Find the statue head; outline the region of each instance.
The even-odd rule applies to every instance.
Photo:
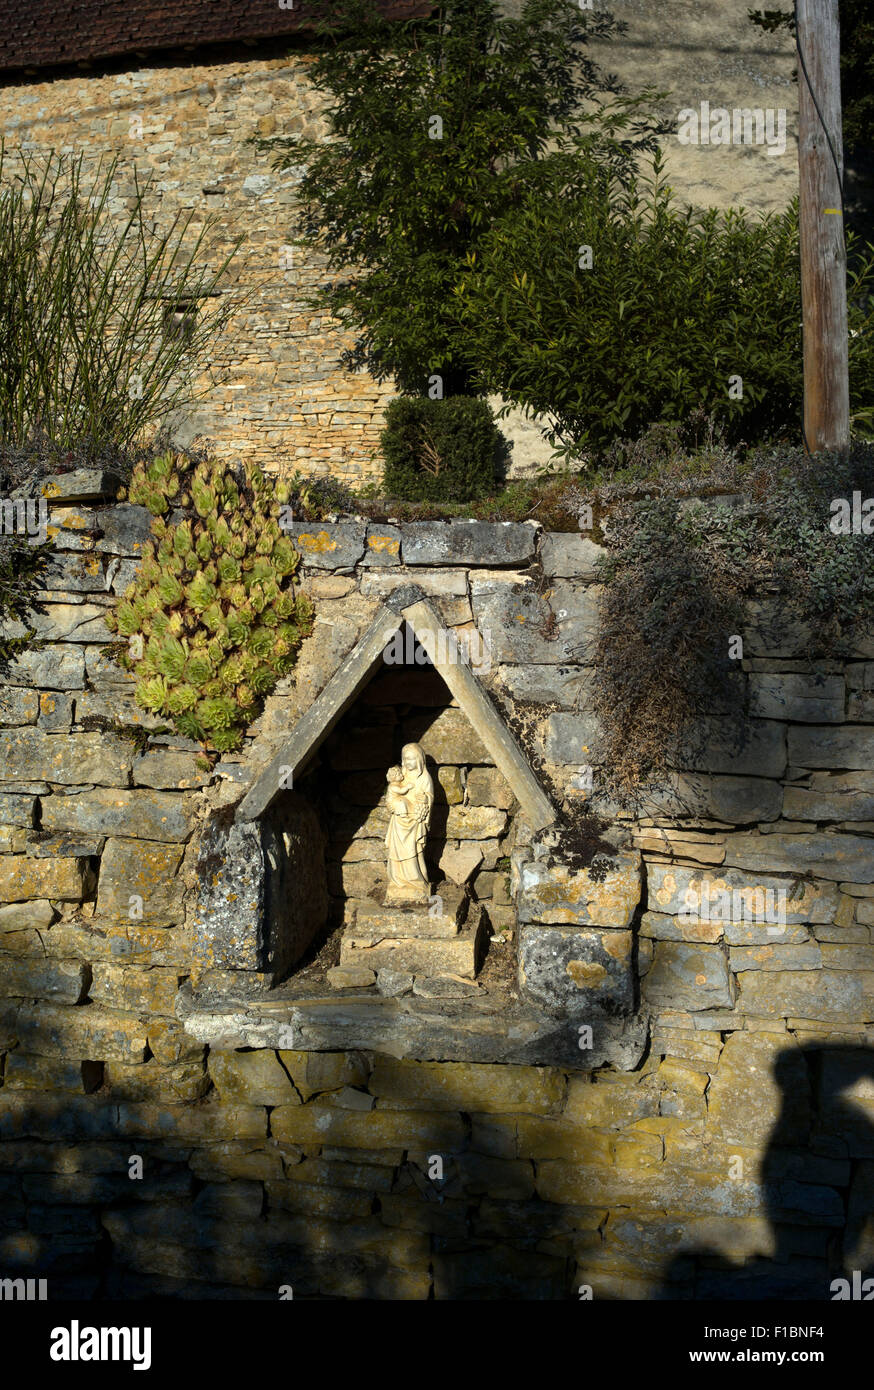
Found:
[[[417,776],[422,774],[426,769],[425,757],[419,745],[414,743],[409,743],[403,747],[401,757],[403,769],[409,774]]]

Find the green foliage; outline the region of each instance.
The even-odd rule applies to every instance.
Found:
[[[503,443],[491,409],[485,401],[460,396],[442,400],[402,397],[391,402],[385,413],[385,425],[380,437],[385,467],[383,485],[387,497],[418,500],[466,501],[484,496],[494,489],[496,469],[500,467]]]
[[[604,160],[630,163],[632,147],[652,143],[655,126],[643,113],[646,97],[613,99],[619,88],[587,55],[587,44],[625,32],[606,12],[586,12],[572,0],[524,0],[516,18],[503,14],[497,0],[444,0],[427,19],[403,24],[386,21],[367,0],[345,0],[327,7],[326,46],[307,71],[309,80],[328,98],[332,137],[329,142],[281,138],[257,143],[276,154],[275,166],[302,174],[296,191],[302,205],[299,239],[322,254],[333,277],[313,302],[358,333],[354,346],[344,357],[349,367],[365,366],[380,380],[392,375],[406,394],[426,393],[431,374],[442,375],[445,395],[468,394],[472,367],[453,296],[466,262],[494,221],[516,208],[524,193],[567,178],[568,152],[578,145],[600,148]]]
[[[847,658],[874,610],[874,536],[836,534],[830,529],[831,505],[835,498],[874,497],[874,445],[857,443],[847,458],[828,454],[808,458],[792,448],[754,454],[735,470],[735,499],[715,498],[684,502],[668,495],[619,505],[610,511],[605,540],[610,552],[598,565],[605,588],[595,649],[578,655],[594,662],[593,705],[601,730],[597,756],[608,791],[620,801],[638,805],[644,785],[663,784],[671,767],[687,766],[696,716],[718,714],[733,718],[739,741],[743,730],[743,704],[738,662],[730,660],[729,638],[744,631],[746,601],[766,599],[779,625],[800,624],[813,670],[817,659]]]
[[[578,187],[532,199],[484,233],[456,297],[470,350],[479,365],[475,386],[552,420],[551,442],[568,458],[605,445],[618,435],[638,436],[655,420],[677,421],[703,409],[725,428],[728,438],[762,440],[797,432],[802,392],[801,306],[797,211],[752,218],[741,210],[692,210],[680,206],[661,178],[661,160],[655,155],[647,181],[591,165]],[[869,247],[850,280],[850,398],[858,414],[874,405],[874,335],[871,331],[874,247]],[[742,377],[742,399],[732,399],[729,378]]]
[[[45,587],[45,573],[52,548],[50,541],[32,545],[25,537],[16,534],[0,533],[0,659],[0,674],[4,674],[20,652],[32,645],[34,632],[26,626],[32,612],[40,608],[40,591]],[[7,624],[11,625],[22,623],[27,630],[20,636],[5,635]]]
[[[129,501],[147,506],[153,514],[152,540],[144,546],[138,576],[106,623],[130,642],[122,664],[139,675],[135,698],[142,708],[167,717],[178,732],[220,753],[238,748],[262,700],[293,665],[300,642],[312,630],[312,605],[290,583],[300,559],[288,537],[282,534],[277,519],[288,492],[255,469],[233,471],[220,464],[167,454],[136,467],[128,493]]]
[[[0,448],[22,449],[43,431],[57,450],[80,449],[85,440],[91,453],[126,448],[193,394],[192,376],[231,310],[227,300],[210,314],[195,311],[215,294],[236,247],[212,270],[198,264],[216,220],[183,215],[159,232],[143,206],[149,186],[138,183],[119,214],[117,161],[99,166],[93,177],[84,176],[82,158],[52,155],[43,160],[17,150],[14,157],[0,146],[0,424]],[[181,306],[192,309],[190,332],[172,332],[167,315]]]

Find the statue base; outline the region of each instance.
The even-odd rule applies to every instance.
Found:
[[[396,906],[422,904],[428,904],[431,900],[431,889],[430,884],[411,884],[407,887],[389,884],[383,901],[385,906]]]
[[[464,889],[449,883],[440,883],[425,907],[408,899],[393,903],[364,902],[357,907],[341,938],[341,965],[362,965],[377,971],[383,967],[421,978],[443,977],[448,974],[472,980],[478,968],[482,941],[479,907],[469,914],[471,903]]]

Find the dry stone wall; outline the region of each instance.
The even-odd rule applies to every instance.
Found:
[[[571,1001],[551,1026],[579,1034],[578,1067],[448,1061],[338,1045],[307,1051],[275,1042],[207,1047],[184,1021],[179,992],[191,975],[193,873],[207,813],[229,806],[356,643],[387,592],[411,581],[427,590],[449,627],[489,634],[492,664],[484,679],[554,794],[583,797],[595,730],[586,708],[586,639],[597,623],[596,546],[585,537],[471,523],[377,526],[355,519],[296,530],[319,619],[296,671],[271,698],[243,753],[201,774],[190,745],[158,730],[132,702],[130,679],[112,662],[104,614],[130,580],[149,519],[136,507],[114,505],[108,480],[71,475],[57,482],[50,512],[57,557],[39,632],[45,643],[16,662],[2,683],[0,777],[0,1273],[47,1276],[50,1295],[274,1298],[289,1283],[298,1297],[571,1298],[726,1297],[827,1298],[830,1277],[872,1262],[868,1216],[874,1179],[874,799],[871,641],[816,680],[788,633],[775,644],[751,613],[744,666],[755,706],[748,748],[726,752],[718,726],[650,815],[615,825],[640,900],[627,923],[599,924],[626,954],[645,1043],[621,1063],[590,1066],[584,1030],[591,970],[563,971]],[[529,846],[514,844],[514,903],[498,867],[483,867],[474,891],[516,938],[489,953],[523,948],[526,931],[584,938],[590,927],[562,872],[525,875]],[[467,824],[508,808],[495,770],[467,755],[444,772],[459,819],[457,845],[484,841]],[[462,997],[444,1005],[461,1029],[468,1004]],[[604,959],[578,949],[584,968]]]

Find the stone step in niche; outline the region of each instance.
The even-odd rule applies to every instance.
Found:
[[[438,885],[427,906],[384,906],[374,900],[358,904],[353,908],[347,931],[350,936],[362,941],[370,938],[375,942],[384,938],[450,939],[456,937],[468,914],[469,898],[463,889],[453,884],[443,882]]]
[[[454,975],[473,980],[480,962],[483,937],[481,915],[478,910],[471,922],[453,937],[431,938],[421,936],[393,937],[373,931],[365,936],[357,936],[347,930],[342,936],[340,962],[341,967],[355,966],[377,971],[387,969],[408,973],[417,977]]]

